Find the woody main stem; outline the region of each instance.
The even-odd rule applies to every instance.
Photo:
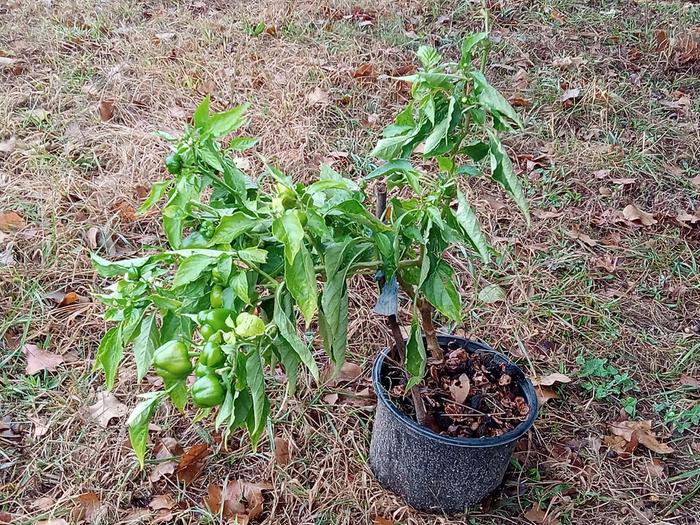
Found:
[[[391,315],[387,317],[387,324],[392,334],[399,363],[404,364],[406,355],[405,343],[396,315]],[[431,426],[424,403],[417,386],[414,386],[410,391],[418,423],[424,426]],[[380,181],[376,186],[377,208],[377,217],[382,218],[386,208],[386,186]]]

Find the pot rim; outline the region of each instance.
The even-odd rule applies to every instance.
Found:
[[[527,418],[512,430],[500,436],[479,438],[468,438],[445,436],[437,433],[419,424],[414,420],[401,412],[391,400],[381,382],[381,370],[385,360],[389,356],[390,349],[388,347],[381,351],[375,360],[372,371],[372,383],[379,402],[406,426],[411,430],[427,438],[449,445],[472,448],[489,448],[510,443],[518,439],[530,430],[537,416],[538,404],[535,390],[530,380],[523,374],[524,380],[521,384],[524,396],[530,408]],[[494,354],[510,365],[520,368],[502,353],[498,352],[485,343],[456,336],[438,334],[438,340],[441,346],[450,341],[459,341],[478,351]]]

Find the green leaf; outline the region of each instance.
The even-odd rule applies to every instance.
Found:
[[[484,262],[488,263],[491,257],[489,244],[482,232],[480,226],[478,219],[459,188],[457,189],[458,207],[455,216],[465,235],[470,244],[479,254]]]
[[[258,143],[258,139],[253,137],[235,137],[229,142],[228,149],[235,151],[244,151],[253,147]]]
[[[356,200],[352,199],[338,204],[333,208],[337,212],[342,212],[340,215],[350,219],[374,231],[391,231],[391,228],[377,219],[374,215],[370,213],[362,203]]]
[[[438,64],[439,64],[442,58],[440,54],[433,47],[427,46],[420,46],[416,54],[417,58],[421,61],[423,68],[427,70],[432,68]]]
[[[404,391],[409,392],[412,388],[420,383],[425,375],[426,361],[426,353],[418,319],[418,313],[414,310],[410,334],[406,346],[406,370],[409,376],[409,380]]]
[[[372,156],[389,161],[394,159],[400,156],[404,147],[413,140],[419,129],[408,128],[409,132],[399,135],[384,138],[379,140],[371,153]]]
[[[237,391],[235,395],[234,402],[233,412],[229,422],[228,429],[231,430],[235,429],[241,426],[245,423],[252,408],[252,399],[249,391],[246,389]]]
[[[269,411],[268,403],[264,385],[264,376],[261,357],[258,349],[253,349],[248,355],[246,361],[246,373],[248,386],[252,397],[252,426],[249,418],[248,430],[254,449],[257,445],[258,439],[264,429]]]
[[[214,233],[208,244],[210,246],[218,244],[229,244],[245,233],[251,231],[255,226],[257,221],[241,212],[237,212],[232,215],[222,217],[214,232]]]
[[[182,242],[182,233],[185,217],[184,211],[177,205],[173,204],[165,207],[162,212],[162,220],[167,239],[171,247],[175,249],[179,248]]]
[[[109,261],[94,253],[91,253],[91,259],[92,263],[100,276],[105,277],[111,277],[123,274],[127,272],[131,269],[139,269],[152,260],[151,256],[115,261]]]
[[[453,280],[453,270],[448,264],[441,260],[437,260],[437,264],[433,267],[422,285],[422,289],[427,299],[437,310],[450,319],[457,322],[461,321],[461,302]]]
[[[165,392],[151,392],[140,397],[145,398],[134,409],[128,418],[127,423],[131,445],[137,457],[140,468],[143,469],[146,449],[148,438],[148,430],[149,424],[152,418],[165,396]]]
[[[124,313],[124,320],[121,324],[122,336],[122,344],[125,345],[129,344],[138,335],[137,330],[141,323],[145,310],[142,308],[133,308],[129,313],[128,308]]]
[[[250,104],[243,104],[229,110],[212,115],[209,120],[208,124],[208,128],[212,135],[217,138],[223,137],[234,131],[240,127],[245,123],[245,118],[244,116]]]
[[[287,393],[290,397],[295,394],[299,367],[301,360],[290,344],[285,339],[279,336],[274,339],[274,346],[278,354],[286,375],[287,377]]]
[[[528,226],[530,223],[530,216],[527,201],[522,187],[520,181],[514,172],[512,163],[501,143],[493,131],[487,130],[490,137],[490,154],[492,178],[497,182],[502,185],[505,190],[510,193],[514,200],[525,216]]]
[[[173,287],[179,287],[185,285],[198,279],[202,273],[215,263],[217,260],[205,255],[193,255],[193,256],[183,259],[179,265],[173,281]]]
[[[285,340],[299,357],[317,382],[319,381],[319,373],[317,365],[310,350],[309,346],[302,341],[297,334],[296,323],[293,316],[293,310],[291,306],[291,299],[289,293],[284,284],[276,288],[273,317],[274,324],[278,327],[280,337]]]
[[[447,137],[452,119],[455,105],[455,97],[450,97],[447,115],[433,128],[433,130],[426,140],[424,147],[424,156],[428,156],[438,148]]]
[[[479,300],[487,304],[491,304],[505,300],[506,294],[503,288],[497,284],[489,284],[480,291],[478,295]]]
[[[188,391],[187,384],[185,379],[163,378],[167,393],[174,406],[182,413],[187,403],[188,395]]]
[[[472,59],[472,51],[476,45],[483,41],[488,39],[488,33],[484,32],[477,33],[473,33],[463,40],[461,51],[460,67],[467,68],[470,66]]]
[[[153,184],[146,199],[139,207],[137,211],[138,214],[142,214],[154,206],[163,196],[167,192],[171,186],[173,181],[171,180],[158,182]]]
[[[398,159],[387,162],[377,168],[364,178],[365,181],[373,180],[378,178],[390,176],[390,175],[407,171],[417,171],[413,166],[409,160],[403,159]]]
[[[107,391],[113,388],[119,364],[123,357],[123,348],[122,341],[121,326],[117,325],[106,332],[101,341],[97,351],[96,360],[94,367],[95,370],[100,369],[104,370],[105,376],[105,387]]]
[[[240,260],[251,263],[256,264],[262,264],[266,262],[268,253],[266,250],[259,248],[246,248],[244,249],[237,250],[236,254]]]
[[[320,327],[324,341],[325,349],[338,369],[343,364],[347,347],[348,297],[346,280],[349,268],[369,247],[355,251],[357,244],[355,240],[349,240],[342,243],[335,243],[327,247],[325,254],[325,263],[326,281],[321,299],[321,315],[319,315]]]
[[[480,161],[489,154],[490,150],[489,145],[483,142],[479,141],[472,144],[466,145],[461,148],[460,152],[464,152],[469,156],[476,162]]]
[[[308,327],[317,309],[317,288],[314,264],[311,255],[306,247],[302,245],[301,249],[296,255],[291,263],[285,259],[285,269],[284,273],[285,277],[286,285],[297,304],[304,317],[306,326]]]
[[[233,414],[234,407],[236,391],[228,388],[223,402],[219,408],[217,415],[215,419],[215,430],[219,430],[220,427],[230,419]]]
[[[254,338],[264,334],[266,326],[264,321],[260,317],[246,312],[241,312],[236,318],[234,331],[238,336],[246,338]]]
[[[210,97],[208,94],[202,101],[196,109],[193,115],[193,120],[196,127],[200,129],[204,129],[209,120],[209,115]]]
[[[140,332],[134,341],[133,348],[137,369],[137,380],[140,381],[145,377],[152,363],[153,355],[156,348],[160,346],[159,339],[159,330],[157,324],[157,320],[155,314],[151,314],[143,318],[141,323]]]
[[[471,71],[471,75],[475,83],[475,88],[480,103],[483,108],[489,112],[499,114],[507,119],[518,128],[522,128],[522,124],[518,115],[513,108],[497,89],[491,86],[483,74],[478,71]]]
[[[250,304],[251,300],[250,298],[248,280],[247,276],[245,272],[238,272],[231,280],[230,285],[234,292],[236,296],[242,300],[245,304]]]
[[[303,246],[304,236],[304,230],[296,210],[287,210],[283,215],[275,220],[272,227],[273,233],[278,240],[284,245],[285,253],[285,258],[288,263],[292,263]]]

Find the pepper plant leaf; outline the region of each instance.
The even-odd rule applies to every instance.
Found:
[[[136,455],[140,467],[143,468],[148,437],[148,428],[153,416],[165,397],[165,392],[150,392],[141,396],[144,399],[135,407],[127,421],[131,445]]]
[[[525,216],[528,226],[530,223],[530,216],[527,201],[520,181],[514,172],[512,163],[496,134],[492,130],[487,130],[490,137],[490,158],[492,178],[501,185],[512,197]]]
[[[458,207],[455,216],[468,242],[479,254],[485,263],[489,262],[491,257],[489,244],[482,232],[480,226],[478,219],[470,206],[461,190],[457,189]]]
[[[137,380],[140,381],[145,377],[152,363],[154,351],[160,345],[159,340],[159,331],[155,314],[150,314],[144,317],[140,325],[140,330],[138,335],[134,341],[133,348],[137,370]]]
[[[410,332],[408,340],[406,344],[406,370],[409,376],[409,380],[404,391],[408,392],[422,381],[425,374],[426,358],[426,353],[418,319],[418,314],[414,309]]]
[[[98,347],[94,369],[102,369],[105,374],[105,387],[108,391],[113,388],[119,364],[123,357],[123,349],[121,325],[116,325],[105,333]]]

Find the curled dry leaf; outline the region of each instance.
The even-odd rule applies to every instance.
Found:
[[[323,399],[324,402],[330,405],[334,405],[338,403],[339,395],[336,393],[329,393],[324,396]]]
[[[31,503],[32,508],[42,511],[52,508],[56,501],[50,497],[46,496],[37,499]]]
[[[283,466],[288,464],[290,460],[290,451],[289,440],[281,437],[275,437],[274,442],[274,448],[275,460],[277,464]]]
[[[100,120],[104,122],[108,122],[112,120],[114,116],[114,100],[110,99],[102,99],[99,104],[98,109]]]
[[[204,465],[205,460],[210,452],[208,445],[204,444],[197,444],[188,449],[182,456],[176,470],[176,475],[178,480],[186,484],[190,483],[199,476]]]
[[[539,405],[542,406],[550,400],[555,399],[559,399],[559,396],[553,388],[536,385],[535,390]]]
[[[120,418],[126,416],[129,411],[128,407],[122,403],[111,393],[102,391],[97,393],[97,402],[88,408],[90,416],[103,428],[108,428],[110,421],[114,418]]]
[[[557,383],[569,383],[573,380],[568,376],[561,373],[552,373],[542,377],[536,377],[531,379],[533,385],[538,386],[551,386]]]
[[[652,422],[649,420],[641,421],[624,421],[612,423],[610,428],[613,435],[622,437],[628,442],[632,442],[635,438],[640,443],[650,450],[662,454],[668,454],[673,452],[672,448],[666,444],[660,443],[657,439],[656,435],[651,429]]]
[[[168,437],[163,437],[156,445],[154,449],[154,453],[157,463],[153,470],[149,475],[149,480],[153,483],[174,473],[177,465],[176,457],[182,454],[182,448],[174,438]]]
[[[33,437],[38,438],[44,436],[48,432],[49,428],[49,424],[44,417],[28,415],[27,418],[34,426]]]
[[[690,183],[699,188],[700,188],[700,175],[697,176],[689,180]]]
[[[643,225],[648,226],[656,224],[657,222],[654,218],[653,214],[645,212],[639,208],[634,204],[628,204],[623,210],[623,216],[628,220],[634,222],[639,221]]]
[[[630,185],[636,183],[636,179],[634,178],[616,178],[610,180],[615,184],[626,186],[624,185]]]
[[[13,211],[8,212],[4,212],[0,213],[0,231],[8,232],[21,229],[25,224],[24,219],[17,213]]]
[[[235,520],[240,524],[244,525],[261,514],[263,510],[264,498],[261,491],[272,489],[272,485],[265,483],[250,483],[240,480],[227,483],[221,488],[213,484],[209,485],[204,502],[211,512],[221,516],[226,519]]]
[[[459,376],[457,380],[450,384],[450,392],[454,400],[459,404],[463,404],[469,395],[471,388],[471,384],[468,375],[465,373]]]
[[[51,371],[55,371],[57,366],[65,362],[65,358],[63,356],[42,350],[37,346],[32,344],[28,344],[22,349],[28,361],[24,372],[28,375],[32,375],[44,370]]]

